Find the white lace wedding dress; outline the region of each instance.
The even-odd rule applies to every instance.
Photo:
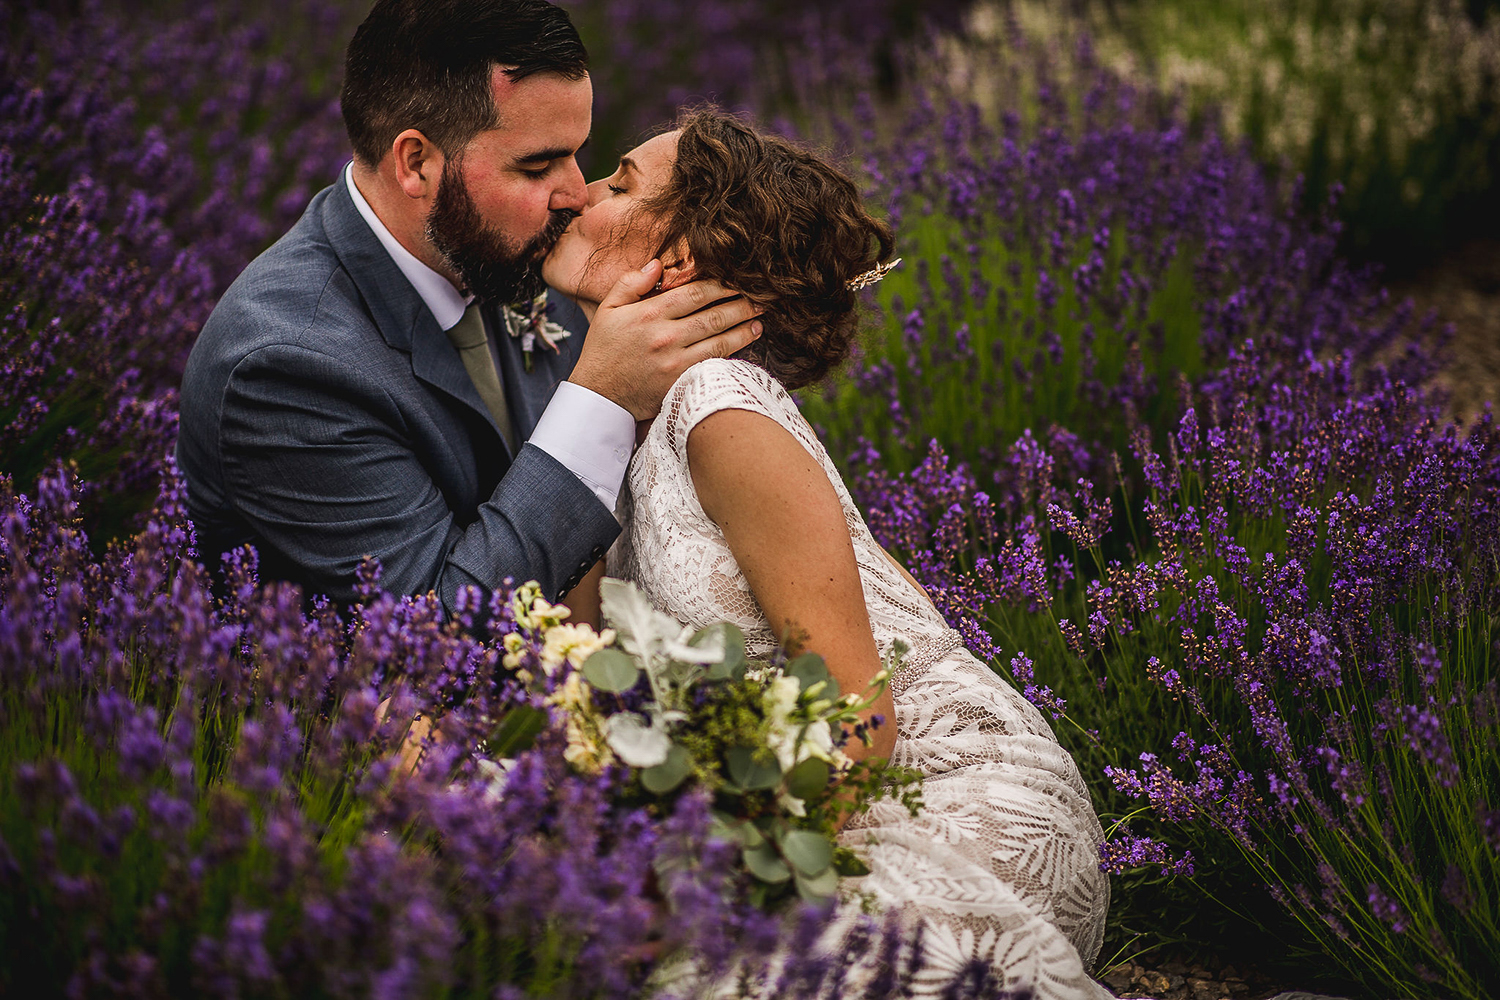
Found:
[[[882,906],[924,923],[924,968],[917,983],[918,995],[933,995],[974,959],[988,960],[1007,987],[1029,986],[1039,1000],[1080,1000],[1112,996],[1087,975],[1099,949],[1109,894],[1107,877],[1097,867],[1101,829],[1075,764],[1036,708],[967,651],[930,602],[908,582],[877,546],[828,455],[780,383],[757,366],[739,360],[710,360],[690,368],[673,387],[630,467],[619,511],[626,529],[609,556],[608,574],[633,581],[663,610],[695,628],[726,619],[743,629],[752,655],[767,652],[776,640],[719,530],[699,505],[687,463],[687,435],[700,420],[719,409],[736,408],[764,414],[781,424],[821,462],[840,497],[855,550],[874,636],[882,653],[898,638],[912,647],[905,666],[892,680],[897,732],[893,761],[922,771],[924,808],[915,819],[897,803],[885,801],[850,823],[841,840],[862,855],[872,873],[852,882]]]

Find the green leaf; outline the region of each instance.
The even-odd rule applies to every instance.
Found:
[[[833,852],[832,868],[841,876],[861,876],[869,874],[870,870],[866,864],[849,848],[836,845]]]
[[[745,637],[739,627],[729,622],[719,622],[702,629],[691,638],[690,644],[695,646],[717,642],[721,634],[724,651],[723,661],[709,666],[706,676],[709,681],[720,682],[742,677],[746,667]]]
[[[794,797],[805,800],[810,800],[826,788],[831,774],[829,764],[816,758],[808,758],[793,767],[787,775],[787,791]]]
[[[712,814],[712,818],[709,830],[709,836],[738,845],[744,848],[755,848],[765,843],[765,839],[752,822],[734,817],[716,810]]]
[[[795,876],[796,887],[799,895],[807,902],[818,902],[833,897],[837,893],[839,874],[830,866],[814,876],[808,877],[798,872]]]
[[[582,669],[585,677],[591,685],[603,691],[618,693],[631,689],[637,682],[640,672],[635,662],[628,654],[616,649],[606,648],[595,652],[585,661]]]
[[[668,753],[666,761],[661,764],[644,769],[641,773],[641,781],[646,790],[658,795],[670,792],[692,773],[692,758],[683,747],[674,743]]]
[[[840,691],[837,683],[830,675],[822,657],[815,653],[804,653],[791,660],[784,669],[786,674],[797,679],[804,691],[821,681],[826,682],[828,686],[820,693],[823,698],[838,698]]]
[[[736,785],[745,790],[756,790],[772,788],[779,783],[781,776],[780,768],[774,758],[767,760],[758,759],[751,748],[742,746],[730,748],[725,755],[730,778]]]
[[[752,823],[742,822],[737,831],[744,847],[758,847],[766,843],[766,839]]]
[[[502,717],[486,741],[486,749],[490,755],[499,758],[511,757],[531,747],[548,722],[548,715],[544,710],[531,706],[520,706],[510,710]]]
[[[712,810],[707,836],[712,839],[730,842],[738,842],[737,825],[741,822],[731,815],[717,810]]]
[[[816,876],[828,868],[832,861],[833,846],[825,835],[809,830],[792,830],[783,837],[780,844],[781,854],[801,873],[808,876]]]
[[[773,884],[782,883],[792,877],[792,871],[778,855],[774,846],[768,842],[754,848],[747,848],[742,851],[742,857],[748,870],[758,879],[764,882]]]
[[[748,896],[750,904],[757,909],[766,909],[770,895],[770,887],[759,881],[752,883]]]

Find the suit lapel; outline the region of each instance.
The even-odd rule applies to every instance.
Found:
[[[382,337],[392,347],[410,354],[413,373],[418,379],[468,407],[484,420],[499,447],[509,456],[503,437],[469,376],[458,353],[435,318],[355,207],[342,175],[333,186],[323,208],[325,229],[335,252],[361,294]]]

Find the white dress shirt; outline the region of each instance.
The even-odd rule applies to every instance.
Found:
[[[587,388],[565,380],[559,384],[528,441],[560,462],[601,500],[613,512],[634,445],[635,422],[628,410]],[[368,204],[352,178],[352,162],[344,170],[344,178],[355,207],[445,332],[459,322],[472,298],[462,295],[451,282],[420,261],[395,239]],[[498,359],[493,330],[489,330],[492,354]]]

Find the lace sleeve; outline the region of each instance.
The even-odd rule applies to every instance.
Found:
[[[677,381],[664,399],[661,418],[665,421],[665,443],[685,466],[688,435],[695,426],[712,413],[727,409],[741,409],[763,414],[784,427],[816,456],[819,452],[808,439],[810,434],[795,405],[782,385],[763,369],[747,361],[732,359],[709,359],[692,366]]]

